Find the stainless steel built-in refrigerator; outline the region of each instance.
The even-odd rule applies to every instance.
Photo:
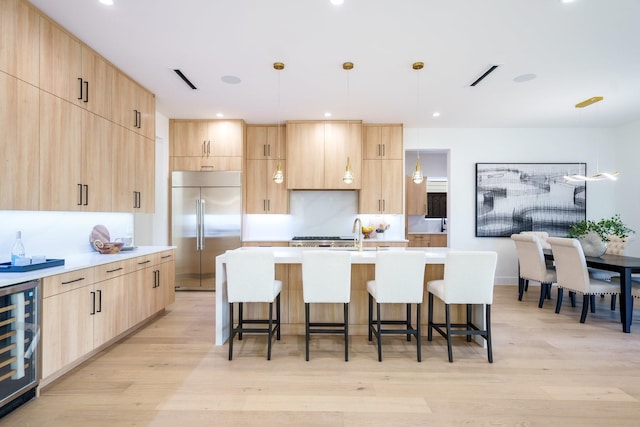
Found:
[[[215,258],[229,249],[241,247],[241,225],[242,207],[241,172],[231,171],[189,172],[177,172],[172,172],[172,243],[176,248],[176,290],[215,290]]]

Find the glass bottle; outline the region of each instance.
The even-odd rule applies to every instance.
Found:
[[[16,239],[13,245],[11,252],[11,265],[16,265],[16,260],[20,258],[25,258],[25,249],[23,243],[21,239],[21,231],[16,231]]]

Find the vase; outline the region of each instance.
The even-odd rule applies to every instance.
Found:
[[[595,232],[589,232],[583,236],[578,239],[582,247],[585,256],[596,257],[600,257],[605,254],[606,250],[606,242],[602,240],[599,234]]]

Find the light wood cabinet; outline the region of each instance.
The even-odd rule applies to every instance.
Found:
[[[127,275],[120,275],[95,284],[92,288],[92,293],[93,305],[92,309],[93,317],[93,348],[97,348],[106,343],[113,338],[121,334],[129,328],[127,304],[123,303],[126,299],[127,279]]]
[[[134,266],[133,279],[127,288],[129,322],[130,326],[137,324],[171,304],[175,299],[175,262],[174,251],[170,250],[144,258],[137,258]]]
[[[40,96],[40,199],[40,210],[110,211],[112,190],[111,186],[112,148],[112,139],[113,125],[105,119],[82,109],[60,98],[41,91]]]
[[[363,160],[363,182],[359,197],[359,213],[364,214],[403,214],[402,202],[403,170],[403,160]]]
[[[155,141],[155,96],[139,85],[122,72],[115,70],[114,73],[112,115],[114,121],[124,127],[147,138]]]
[[[241,170],[245,128],[243,120],[170,120],[170,132],[171,138],[170,151],[173,161],[173,170]]]
[[[21,80],[37,86],[39,81],[39,14],[24,2],[19,0],[1,0],[0,5],[0,70]]]
[[[447,247],[447,234],[409,234],[408,237],[409,243],[409,247]]]
[[[155,210],[155,141],[148,139],[141,135],[135,135],[135,152],[136,166],[134,169],[135,173],[134,212],[139,213],[153,213]]]
[[[117,126],[112,148],[113,157],[112,176],[113,211],[118,212],[151,213],[155,211],[155,143],[141,135],[122,127]]]
[[[362,184],[362,125],[360,121],[348,122],[288,122],[286,152],[288,171],[286,178],[288,189],[360,189]],[[352,171],[355,179],[352,184],[345,184],[342,180],[348,158],[350,162]]]
[[[279,130],[277,125],[247,125],[246,132],[246,159],[252,159],[269,160],[286,159],[285,142],[286,130],[285,126],[280,125]]]
[[[402,125],[374,125],[368,124],[363,126],[364,137],[363,141],[364,151],[362,187],[359,196],[359,213],[367,214],[403,214],[402,195],[404,169],[402,157],[403,156]]]
[[[82,105],[92,112],[106,119],[112,119],[112,105],[114,76],[115,70],[106,60],[84,45],[82,47],[82,61],[83,99]]]
[[[426,215],[427,210],[426,178],[419,184],[414,183],[411,177],[407,176],[405,178],[406,200],[406,215]]]
[[[34,177],[34,171],[39,170],[39,90],[33,86],[5,73],[0,72],[0,92],[3,98],[0,105],[0,209],[35,210],[39,209],[39,180]]]

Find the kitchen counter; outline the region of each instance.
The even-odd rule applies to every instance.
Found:
[[[166,250],[175,249],[175,246],[140,246],[133,250],[121,252],[116,254],[101,254],[97,252],[85,253],[65,257],[65,265],[35,270],[23,273],[0,273],[0,288],[23,282],[69,272],[80,269],[87,268],[151,254],[161,252]]]
[[[443,277],[443,269],[446,253],[450,250],[445,247],[408,247],[363,248],[362,253],[354,248],[304,248],[282,247],[245,247],[236,250],[254,250],[269,251],[274,254],[276,266],[276,278],[283,281],[283,287],[281,299],[282,313],[282,330],[284,334],[304,335],[304,320],[299,315],[304,312],[302,304],[301,272],[302,252],[310,250],[347,250],[351,253],[352,273],[352,302],[351,329],[353,334],[366,334],[366,308],[367,300],[366,281],[374,278],[374,272],[377,253],[381,251],[403,252],[408,251],[421,251],[426,253],[425,264],[425,283],[429,280],[439,279]],[[225,254],[216,257],[216,345],[221,345],[228,339],[230,326],[228,316],[228,305],[226,285]],[[424,324],[426,318],[426,312],[422,319]],[[251,314],[246,317],[250,318]]]

